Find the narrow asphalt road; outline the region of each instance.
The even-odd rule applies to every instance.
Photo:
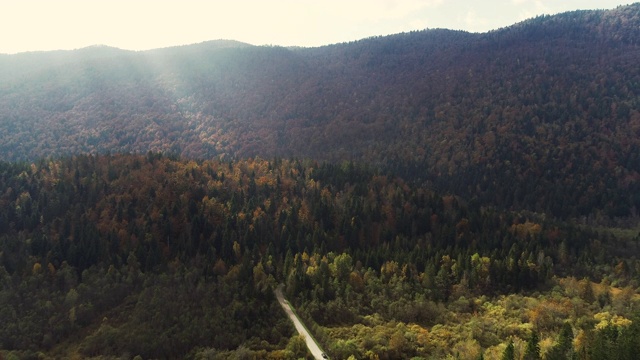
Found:
[[[299,334],[303,335],[307,346],[309,350],[316,360],[323,360],[322,356],[323,352],[312,336],[308,332],[300,320],[293,311],[288,301],[285,299],[282,291],[283,285],[281,285],[276,288],[275,293],[278,301],[293,323],[294,323],[295,327]]]

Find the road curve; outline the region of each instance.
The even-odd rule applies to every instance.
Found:
[[[307,346],[309,350],[316,360],[323,360],[322,356],[323,352],[312,336],[309,333],[295,313],[293,311],[289,302],[285,299],[282,291],[283,285],[279,285],[274,292],[276,296],[278,301],[293,323],[294,323],[295,327],[299,334],[303,335]]]

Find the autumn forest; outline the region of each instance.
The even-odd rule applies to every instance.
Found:
[[[98,47],[67,51],[0,56],[0,359],[312,359],[303,341],[276,300],[274,289],[282,284],[286,297],[330,359],[635,359],[640,351],[640,32],[640,4],[605,11],[578,11],[536,18],[484,34],[442,30],[426,30],[316,48],[258,47],[230,40],[141,52]]]

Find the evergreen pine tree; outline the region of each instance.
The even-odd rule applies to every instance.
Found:
[[[550,349],[547,353],[545,357],[546,360],[571,360],[574,354],[573,347],[573,331],[571,325],[566,321],[558,337],[557,344]]]
[[[533,330],[531,334],[526,347],[523,359],[526,360],[537,360],[541,359],[540,354],[539,337],[537,331]]]
[[[503,353],[501,360],[515,360],[515,350],[514,345],[512,340],[510,340],[509,344],[508,344]]]

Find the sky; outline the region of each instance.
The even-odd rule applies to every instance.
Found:
[[[536,16],[580,9],[610,9],[633,1],[597,0],[223,0],[34,0],[0,0],[0,53],[10,54],[21,52],[80,48],[93,45],[106,45],[129,50],[142,50],[195,43],[220,39],[236,40],[255,45],[268,45],[312,47],[416,30],[439,28],[483,32],[507,26]]]

